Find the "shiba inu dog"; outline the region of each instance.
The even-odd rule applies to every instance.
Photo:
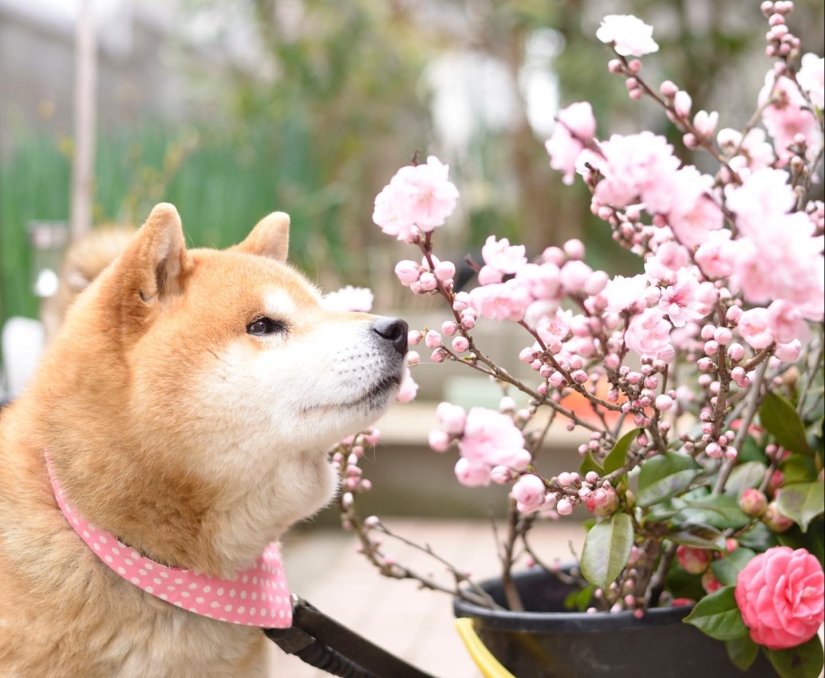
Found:
[[[249,566],[296,521],[312,514],[332,500],[337,484],[325,452],[333,442],[374,422],[382,415],[400,385],[407,348],[407,325],[396,319],[325,310],[318,290],[286,262],[289,218],[280,212],[264,218],[241,244],[226,251],[187,250],[178,213],[172,205],[159,204],[122,254],[75,301],[28,390],[0,415],[0,678],[153,678],[262,677],[266,674],[265,639],[259,628],[212,619],[166,602],[117,574],[86,542],[58,505],[56,491],[97,530],[161,568],[182,568],[216,578],[231,578]]]

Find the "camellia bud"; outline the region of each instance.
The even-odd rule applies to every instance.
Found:
[[[794,522],[789,518],[780,512],[775,501],[773,501],[768,504],[762,519],[766,526],[774,533],[782,533],[787,531],[793,526]]]
[[[709,550],[690,547],[683,545],[677,546],[676,557],[679,564],[686,572],[693,574],[701,574],[707,570],[712,561],[712,555]]]
[[[714,592],[722,588],[722,584],[718,581],[711,571],[707,570],[702,576],[701,583],[705,591],[709,594]]]

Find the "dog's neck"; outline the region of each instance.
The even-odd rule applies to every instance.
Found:
[[[124,473],[124,465],[120,459],[117,465],[120,476],[115,484],[109,465],[101,461],[92,469],[71,463],[71,459],[55,455],[55,464],[68,497],[90,519],[148,558],[171,567],[181,567],[200,571],[216,576],[228,576],[251,565],[270,543],[278,541],[291,524],[305,516],[295,514],[295,498],[273,496],[277,491],[266,475],[233,496],[203,480],[180,473],[159,477],[150,470],[132,466],[129,473]],[[329,463],[316,453],[295,456],[302,467],[302,474],[291,473],[285,468],[279,469],[279,476],[316,477],[319,484],[328,483]],[[294,487],[287,493],[301,495],[316,488]],[[307,474],[307,467],[316,466],[312,474]]]

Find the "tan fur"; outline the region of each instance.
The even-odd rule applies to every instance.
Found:
[[[158,562],[224,576],[246,567],[292,523],[317,511],[332,498],[336,485],[324,451],[336,439],[364,427],[379,417],[396,388],[373,389],[389,375],[396,386],[403,365],[371,333],[372,315],[324,311],[316,290],[299,274],[283,264],[287,247],[288,216],[276,214],[264,219],[235,251],[186,250],[177,211],[170,205],[158,205],[123,254],[76,300],[29,389],[0,416],[0,678],[197,678],[265,675],[265,640],[260,630],[210,620],[168,605],[128,583],[106,567],[75,534],[56,505],[43,461],[47,449],[69,500],[88,519]],[[246,326],[258,316],[274,314],[271,305],[289,327],[287,335],[262,338],[247,335]]]
[[[41,308],[41,319],[44,323],[46,343],[50,343],[56,334],[64,319],[68,309],[77,296],[110,264],[125,250],[135,233],[135,228],[112,226],[102,226],[92,230],[77,242],[71,245],[64,256],[58,279],[58,287],[56,293],[44,301]]]

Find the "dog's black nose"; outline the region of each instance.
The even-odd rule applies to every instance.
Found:
[[[382,318],[373,323],[372,330],[383,339],[390,341],[395,349],[400,355],[405,356],[408,349],[408,324],[403,320],[396,318]]]

